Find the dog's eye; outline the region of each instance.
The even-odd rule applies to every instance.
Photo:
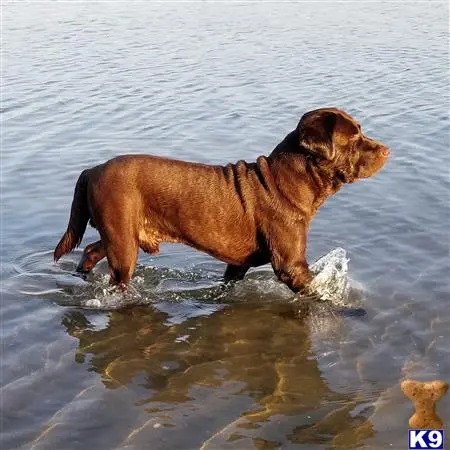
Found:
[[[361,136],[358,135],[354,140],[352,146],[352,151],[357,151],[362,141],[362,140]]]

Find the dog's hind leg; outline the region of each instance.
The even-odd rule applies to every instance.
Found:
[[[106,252],[101,240],[93,243],[86,246],[76,269],[77,272],[84,273],[88,273],[94,268],[96,264],[106,256]]]
[[[122,288],[125,288],[132,276],[138,259],[139,247],[137,242],[132,233],[128,233],[127,235],[114,235],[114,240],[110,239],[106,241],[106,256],[108,261],[110,272],[110,284],[114,285],[118,285]]]

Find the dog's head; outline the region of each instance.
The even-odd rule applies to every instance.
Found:
[[[361,128],[357,121],[348,114],[336,108],[323,108],[306,113],[301,119],[297,128],[298,144],[302,153],[316,158],[320,164],[330,166],[338,172],[345,182],[351,183],[358,179],[372,176],[382,168],[390,154],[389,149],[381,143],[369,138],[362,133]]]

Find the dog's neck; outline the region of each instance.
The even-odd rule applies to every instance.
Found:
[[[291,204],[296,205],[301,211],[305,210],[305,203],[309,207],[310,217],[313,217],[318,209],[324,202],[329,197],[335,194],[347,181],[344,175],[337,170],[333,165],[328,162],[315,157],[306,151],[303,151],[299,146],[298,131],[294,130],[286,136],[284,140],[277,145],[267,159],[273,176],[281,194],[287,198]],[[311,182],[304,183],[305,179],[309,179]]]
[[[275,148],[269,156],[269,158],[275,157],[281,154],[292,153],[298,148],[299,136],[298,131],[299,130],[295,129],[286,136]]]

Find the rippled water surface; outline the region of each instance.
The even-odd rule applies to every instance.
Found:
[[[2,218],[2,412],[1,449],[285,449],[407,448],[407,421],[413,409],[398,387],[402,377],[450,380],[449,246],[450,208],[448,6],[446,2],[370,3],[268,3],[10,2],[3,3]],[[308,251],[310,262],[339,246],[347,250],[350,280],[360,293],[358,313],[315,305],[307,314],[300,314],[290,292],[275,280],[269,267],[253,271],[232,289],[223,290],[219,282],[225,264],[183,246],[165,245],[159,257],[142,256],[127,298],[107,292],[107,267],[103,262],[86,282],[72,274],[82,250],[78,250],[54,265],[51,253],[66,225],[75,181],[82,169],[124,152],[151,153],[209,163],[225,163],[269,153],[308,109],[333,105],[347,110],[359,120],[367,134],[384,142],[393,150],[391,159],[378,177],[348,186],[325,204],[312,224]],[[450,424],[450,397],[439,402],[439,415]],[[89,229],[82,246],[97,239],[95,230]]]

